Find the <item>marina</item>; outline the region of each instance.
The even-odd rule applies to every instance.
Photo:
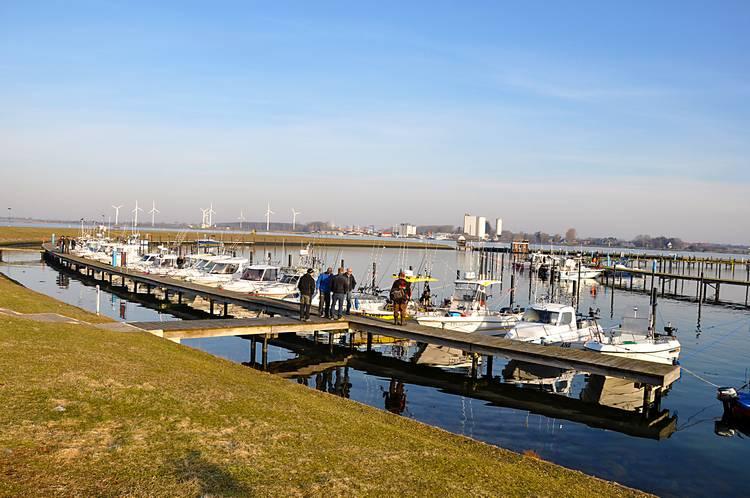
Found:
[[[116,291],[122,298],[165,313],[180,312],[187,319],[184,326],[162,314],[157,323],[145,318],[126,321],[169,335],[170,328],[182,344],[200,348],[245,364],[259,368],[331,393],[356,399],[389,409],[396,409],[396,401],[406,395],[405,414],[463,434],[467,429],[448,418],[431,416],[421,407],[419,389],[437,389],[446,396],[463,396],[472,399],[474,427],[468,434],[493,443],[523,449],[530,447],[549,458],[555,458],[548,444],[551,434],[523,429],[510,439],[507,430],[480,429],[479,420],[494,418],[492,409],[511,410],[504,419],[519,410],[549,422],[567,420],[567,429],[554,437],[559,438],[563,433],[580,434],[574,427],[582,423],[586,437],[593,437],[603,429],[628,436],[628,448],[638,439],[666,441],[668,447],[675,438],[681,438],[682,417],[673,412],[676,404],[680,413],[691,409],[679,393],[697,381],[699,385],[689,389],[705,389],[705,385],[685,372],[657,403],[654,391],[647,396],[649,410],[643,410],[645,389],[627,390],[613,384],[615,377],[590,374],[585,377],[575,373],[566,381],[566,372],[579,372],[563,367],[536,365],[517,359],[508,364],[495,349],[494,362],[488,362],[487,352],[482,352],[474,374],[470,354],[454,367],[446,368],[445,351],[459,351],[455,346],[467,347],[466,343],[433,344],[423,351],[407,344],[419,344],[424,336],[414,334],[424,328],[409,326],[400,335],[414,337],[417,342],[394,338],[384,343],[375,332],[368,346],[366,325],[357,330],[325,333],[325,320],[313,319],[311,324],[283,317],[296,312],[296,305],[281,302],[272,307],[263,297],[253,297],[251,308],[277,315],[270,319],[281,326],[276,332],[269,329],[274,323],[258,323],[254,333],[252,328],[230,327],[228,322],[251,323],[258,318],[224,318],[224,298],[229,304],[228,311],[233,311],[237,303],[231,302],[221,289],[197,287],[188,282],[171,283],[166,303],[162,277],[132,273],[140,281],[136,295],[128,270],[120,269],[129,284],[123,288],[117,273],[110,287],[107,268],[81,263],[79,268],[55,265],[72,280],[79,279],[92,288],[98,284],[103,292]],[[583,282],[580,306],[585,309],[590,303],[603,308],[611,303],[608,285]],[[507,264],[494,275],[506,285],[513,275],[516,301],[523,304],[527,294],[522,290],[529,275]],[[704,308],[704,337],[713,337],[718,316],[726,314],[724,307],[707,304]],[[612,476],[611,471],[564,451],[564,460],[576,467],[605,477]],[[683,312],[666,311],[681,304],[666,297],[660,303],[662,310],[683,330],[691,328]],[[187,305],[187,295],[197,291],[211,293],[214,301],[213,315],[208,300],[196,309]],[[369,390],[361,391],[363,379],[377,379],[387,397],[372,398]],[[493,292],[489,297],[492,307],[509,300],[509,290],[501,293]],[[386,323],[378,324],[377,333],[398,335],[398,326]],[[368,251],[358,258],[348,252],[343,254],[357,266],[367,266]],[[639,293],[628,293],[619,289],[615,302],[638,300]],[[366,324],[369,319],[351,316],[347,321],[333,322],[337,328],[359,320]],[[683,357],[690,359],[693,346],[685,343],[685,336],[681,335],[683,342]],[[654,482],[646,487],[667,495],[673,494]],[[283,326],[307,330],[300,335],[283,331]],[[708,403],[717,408],[713,391],[706,389]],[[536,293],[542,281],[534,278],[530,288]],[[447,268],[440,277],[449,279],[454,270]],[[648,454],[654,458],[663,453],[651,447]],[[469,262],[457,253],[460,265],[465,267]],[[180,304],[178,287],[182,287],[184,302]],[[199,338],[185,338],[185,333],[203,336]],[[696,366],[692,361],[686,364],[693,373]],[[475,269],[481,258],[475,253],[474,262]],[[453,403],[446,398],[448,414]],[[730,339],[738,334],[728,329]],[[595,297],[590,291],[595,288],[599,289]],[[557,288],[571,292],[567,286]],[[418,260],[421,256],[416,253],[412,256]],[[321,329],[316,337],[315,328]]]

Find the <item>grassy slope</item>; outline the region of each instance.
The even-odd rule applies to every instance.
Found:
[[[403,242],[397,239],[348,239],[329,236],[293,236],[254,234],[249,232],[244,234],[214,233],[209,235],[228,244],[235,242],[253,242],[257,245],[278,245],[285,244],[289,246],[311,244],[318,246],[372,247],[374,245],[392,247],[401,247],[407,244],[409,248],[452,249],[449,245],[414,241]],[[59,239],[60,235],[76,236],[80,234],[80,229],[15,227],[0,227],[0,243],[35,242],[49,241],[53,232]],[[142,236],[149,235],[153,241],[174,240],[178,232],[158,231],[150,232],[146,229],[141,229]],[[186,240],[191,240],[203,235],[196,232],[191,232]],[[118,231],[112,233],[116,236],[126,234]]]
[[[237,495],[525,495],[568,496],[635,495],[632,491],[545,462],[479,443],[385,412],[316,391],[146,334],[107,332],[85,326],[42,323],[0,316],[0,453],[0,495],[79,495],[194,496],[204,494]],[[27,294],[26,290],[5,282],[0,295]],[[23,295],[12,302],[25,303]]]

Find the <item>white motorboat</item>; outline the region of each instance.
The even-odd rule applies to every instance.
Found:
[[[672,364],[678,359],[681,347],[679,340],[674,335],[676,329],[669,324],[665,327],[665,334],[656,334],[655,329],[655,306],[653,302],[651,316],[641,318],[637,317],[637,308],[634,308],[634,317],[625,317],[619,327],[597,334],[589,341],[585,343],[584,348],[589,351],[630,358],[666,364]],[[655,297],[653,293],[652,298],[655,302]]]
[[[569,347],[582,347],[585,342],[591,340],[601,329],[594,319],[578,318],[573,307],[567,305],[555,303],[537,303],[526,309],[520,322],[507,332],[504,338],[543,345],[553,345]]]
[[[222,259],[225,257],[211,254],[203,253],[201,254],[191,254],[186,257],[186,264],[181,268],[169,272],[168,275],[172,277],[184,279],[199,277],[206,274],[218,260]]]
[[[575,259],[567,259],[558,271],[560,280],[573,280],[596,279],[603,271],[603,269],[591,268],[583,264],[580,257]]]
[[[467,272],[464,279],[454,281],[454,292],[446,307],[437,311],[418,312],[415,317],[417,322],[421,325],[470,333],[480,331],[497,331],[506,330],[515,325],[521,318],[523,312],[510,310],[493,311],[487,308],[487,289],[500,281],[478,279],[473,272]]]
[[[257,291],[265,285],[277,281],[279,276],[280,266],[265,264],[256,264],[245,267],[241,273],[234,278],[221,284],[222,289],[238,292],[252,293]]]
[[[215,260],[212,266],[204,275],[185,278],[190,282],[203,285],[213,286],[215,287],[231,281],[236,278],[239,278],[242,274],[244,269],[248,262],[248,258],[232,257],[225,257],[220,259]]]
[[[175,254],[160,254],[153,262],[150,267],[145,269],[146,273],[158,275],[167,275],[178,269],[178,256]]]
[[[273,298],[282,299],[286,297],[294,295],[298,293],[298,285],[299,279],[306,273],[306,269],[301,271],[298,271],[282,274],[279,280],[265,283],[256,290],[252,292],[254,295]]]

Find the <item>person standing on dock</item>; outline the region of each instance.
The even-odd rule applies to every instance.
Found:
[[[344,272],[344,267],[339,268],[336,276],[332,278],[331,285],[331,289],[333,296],[333,300],[331,313],[337,315],[335,319],[341,319],[343,315],[343,311],[344,301],[349,290],[348,285],[348,279]]]
[[[317,280],[317,288],[319,292],[319,314],[321,317],[332,318],[331,307],[331,285],[333,277],[333,271],[332,267],[328,267],[325,273],[320,274]]]
[[[390,297],[393,303],[394,323],[400,325],[404,325],[404,321],[406,314],[408,301],[411,299],[411,285],[405,278],[405,274],[402,270],[398,275],[398,277],[394,282],[390,291]]]
[[[346,271],[345,276],[347,280],[348,286],[348,290],[346,294],[346,314],[349,315],[351,310],[352,300],[352,293],[356,287],[356,281],[351,268],[347,268]]]
[[[316,282],[312,275],[314,270],[311,268],[299,279],[298,288],[300,292],[300,321],[309,321],[310,317],[310,312],[312,297],[316,289]]]

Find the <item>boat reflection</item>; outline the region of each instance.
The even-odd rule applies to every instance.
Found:
[[[337,345],[331,350],[329,344],[317,344],[306,338],[288,335],[272,341],[273,345],[295,352],[298,356],[293,359],[268,363],[268,371],[336,395],[348,397],[353,381],[349,369],[385,380],[388,385],[381,388],[384,409],[399,414],[408,413],[408,386],[413,385],[434,388],[446,393],[484,401],[495,406],[522,410],[556,419],[563,419],[638,437],[660,440],[667,438],[675,431],[677,418],[668,411],[660,409],[658,398],[649,397],[650,409],[642,411],[644,388],[622,380],[510,360],[503,369],[501,377],[472,379],[467,368],[458,368],[452,351],[435,351],[420,344],[400,345],[400,353],[412,351],[411,359],[401,359],[376,351],[368,351]],[[447,364],[438,366],[440,357],[444,357]],[[580,393],[575,396],[574,385],[578,386]],[[425,352],[431,363],[425,364]]]

